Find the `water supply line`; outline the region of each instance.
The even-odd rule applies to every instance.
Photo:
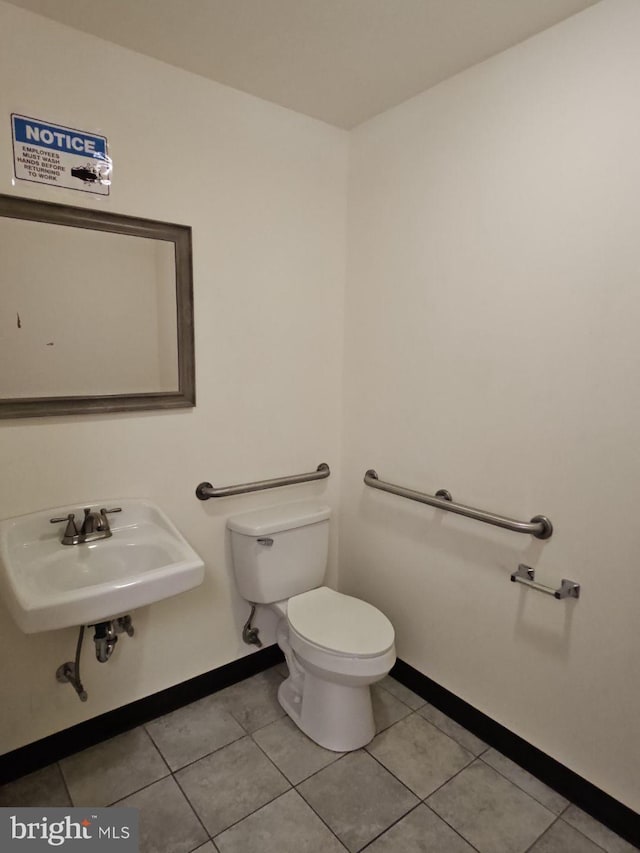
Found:
[[[242,634],[243,641],[247,644],[262,647],[262,642],[259,638],[259,629],[251,624],[256,611],[256,604],[252,602],[250,614],[243,627]]]
[[[94,638],[96,658],[101,663],[106,663],[112,655],[120,633],[125,633],[132,638],[135,632],[130,614],[116,619],[102,621],[93,625],[95,629]],[[76,648],[75,660],[66,662],[57,668],[56,675],[57,681],[61,683],[70,683],[73,687],[81,701],[87,701],[88,695],[82,684],[80,676],[80,660],[85,627],[81,625]]]
[[[82,684],[80,674],[80,660],[85,627],[80,626],[74,662],[66,662],[59,667],[56,672],[56,680],[61,683],[70,682],[82,702],[86,702],[89,697]]]

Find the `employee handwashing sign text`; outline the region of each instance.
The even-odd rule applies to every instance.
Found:
[[[107,141],[105,137],[23,116],[11,114],[15,175],[17,179],[99,194],[108,195],[111,182],[111,161],[107,152]]]

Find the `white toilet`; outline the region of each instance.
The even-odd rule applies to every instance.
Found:
[[[242,597],[252,603],[269,605],[280,617],[277,629],[277,641],[287,660],[290,675],[279,688],[278,697],[282,707],[303,732],[323,747],[337,751],[355,750],[369,742],[375,733],[369,685],[385,677],[395,662],[394,629],[387,617],[370,604],[322,586],[328,554],[330,508],[317,502],[304,502],[271,507],[229,518],[227,525],[231,532],[231,551],[236,581]]]

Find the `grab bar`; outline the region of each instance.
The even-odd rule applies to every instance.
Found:
[[[370,468],[365,474],[364,481],[368,486],[454,513],[490,524],[515,532],[529,534],[540,539],[549,539],[554,531],[551,521],[545,516],[541,515],[534,516],[530,522],[523,522],[453,502],[450,493],[444,489],[438,490],[434,496],[395,485],[379,480],[377,472]]]
[[[568,579],[561,579],[561,586],[557,589],[541,584],[535,581],[535,570],[524,564],[519,564],[517,571],[510,575],[510,581],[520,583],[528,587],[547,594],[552,595],[559,600],[570,598],[578,599],[580,596],[580,591],[581,587],[579,583]]]
[[[224,497],[252,492],[327,478],[330,474],[330,469],[328,463],[321,463],[314,472],[264,480],[232,486],[215,488],[208,482],[201,482],[196,489],[196,497],[202,501],[212,498]]]

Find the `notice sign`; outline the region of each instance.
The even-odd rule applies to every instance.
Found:
[[[107,152],[107,141],[105,137],[23,116],[11,114],[15,175],[17,179],[105,195],[109,195],[111,168],[111,161]]]

